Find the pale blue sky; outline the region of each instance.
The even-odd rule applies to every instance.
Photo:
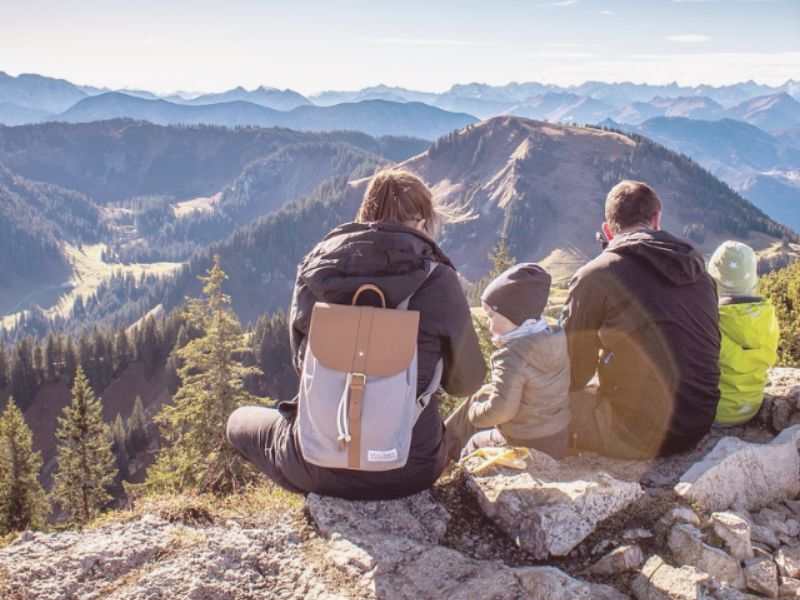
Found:
[[[306,0],[280,2],[248,0],[209,1],[125,0],[0,0],[0,69],[11,74],[34,72],[96,86],[145,88],[154,91],[220,91],[237,85],[287,87],[309,94],[327,89],[355,89],[380,83],[441,92],[455,83],[527,81],[572,84],[587,80],[726,84],[749,79],[772,84],[800,78],[800,0],[561,0],[425,1],[385,2],[362,0],[317,2]]]

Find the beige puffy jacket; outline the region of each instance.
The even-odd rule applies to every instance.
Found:
[[[477,428],[497,427],[510,444],[525,446],[525,441],[554,435],[568,426],[570,420],[569,403],[570,368],[565,335],[559,326],[550,326],[547,330],[527,336],[510,339],[491,355],[492,377],[471,399],[469,411],[469,421]]]

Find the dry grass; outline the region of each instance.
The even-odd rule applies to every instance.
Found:
[[[248,526],[264,526],[275,522],[277,518],[294,521],[303,518],[304,499],[302,495],[290,493],[269,482],[249,486],[241,492],[220,498],[211,494],[199,494],[191,492],[146,495],[133,501],[130,508],[107,512],[87,526],[88,529],[95,529],[109,524],[132,521],[146,514],[153,514],[171,522],[189,525],[211,525],[224,522],[231,519]]]

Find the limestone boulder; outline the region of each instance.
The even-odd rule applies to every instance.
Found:
[[[671,529],[667,540],[669,548],[676,562],[683,565],[689,565],[694,567],[718,580],[725,582],[739,589],[743,589],[745,585],[744,576],[738,560],[719,549],[706,544],[703,540],[702,532],[693,526],[686,524],[677,524]]]
[[[539,559],[567,554],[595,530],[598,523],[626,508],[641,496],[642,489],[639,483],[619,480],[606,473],[583,470],[561,465],[543,452],[532,451],[526,471],[502,469],[486,473],[468,475],[467,485],[474,494],[483,512],[523,548]]]
[[[793,547],[784,547],[779,550],[775,557],[775,561],[782,576],[796,578],[800,578],[800,545]]]
[[[748,559],[754,556],[751,540],[751,532],[749,523],[740,516],[730,512],[718,512],[712,514],[710,518],[710,522],[715,533],[724,541],[729,552],[733,557],[740,561]]]
[[[351,597],[405,599],[432,598],[442,597],[466,600],[479,597],[502,599],[565,600],[570,598],[608,600],[619,600],[626,597],[611,587],[578,580],[558,569],[550,567],[528,567],[512,568],[499,561],[478,560],[440,544],[447,530],[448,512],[427,491],[411,497],[388,501],[352,501],[310,494],[306,501],[306,509],[312,521],[327,542],[322,553],[322,565],[351,583]]]
[[[609,576],[637,570],[644,560],[644,556],[641,548],[637,545],[627,545],[618,547],[606,555],[589,567],[587,571],[591,574]]]
[[[655,555],[648,560],[634,579],[631,588],[634,597],[640,600],[738,600],[744,597],[741,593],[723,583],[717,582],[709,575],[691,566],[674,567],[665,562],[660,556]]]
[[[746,560],[743,568],[747,588],[759,594],[772,598],[777,597],[779,593],[779,584],[777,567],[774,562],[770,559],[760,557]]]
[[[686,471],[675,488],[676,492],[688,501],[698,503],[710,511],[721,511],[731,508],[752,510],[779,501],[794,498],[800,494],[800,456],[797,448],[800,437],[800,425],[784,430],[768,444],[753,444],[734,437],[723,437],[704,458]]]
[[[800,370],[791,368],[774,368],[770,370],[762,408],[759,413],[759,418],[762,422],[779,431],[796,422],[800,416]]]

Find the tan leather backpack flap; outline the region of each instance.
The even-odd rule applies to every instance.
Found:
[[[332,304],[317,302],[313,310],[308,342],[315,356],[325,367],[342,372],[363,372],[366,376],[385,377],[394,375],[406,369],[412,360],[416,346],[420,315],[418,311],[385,309],[378,308]]]

